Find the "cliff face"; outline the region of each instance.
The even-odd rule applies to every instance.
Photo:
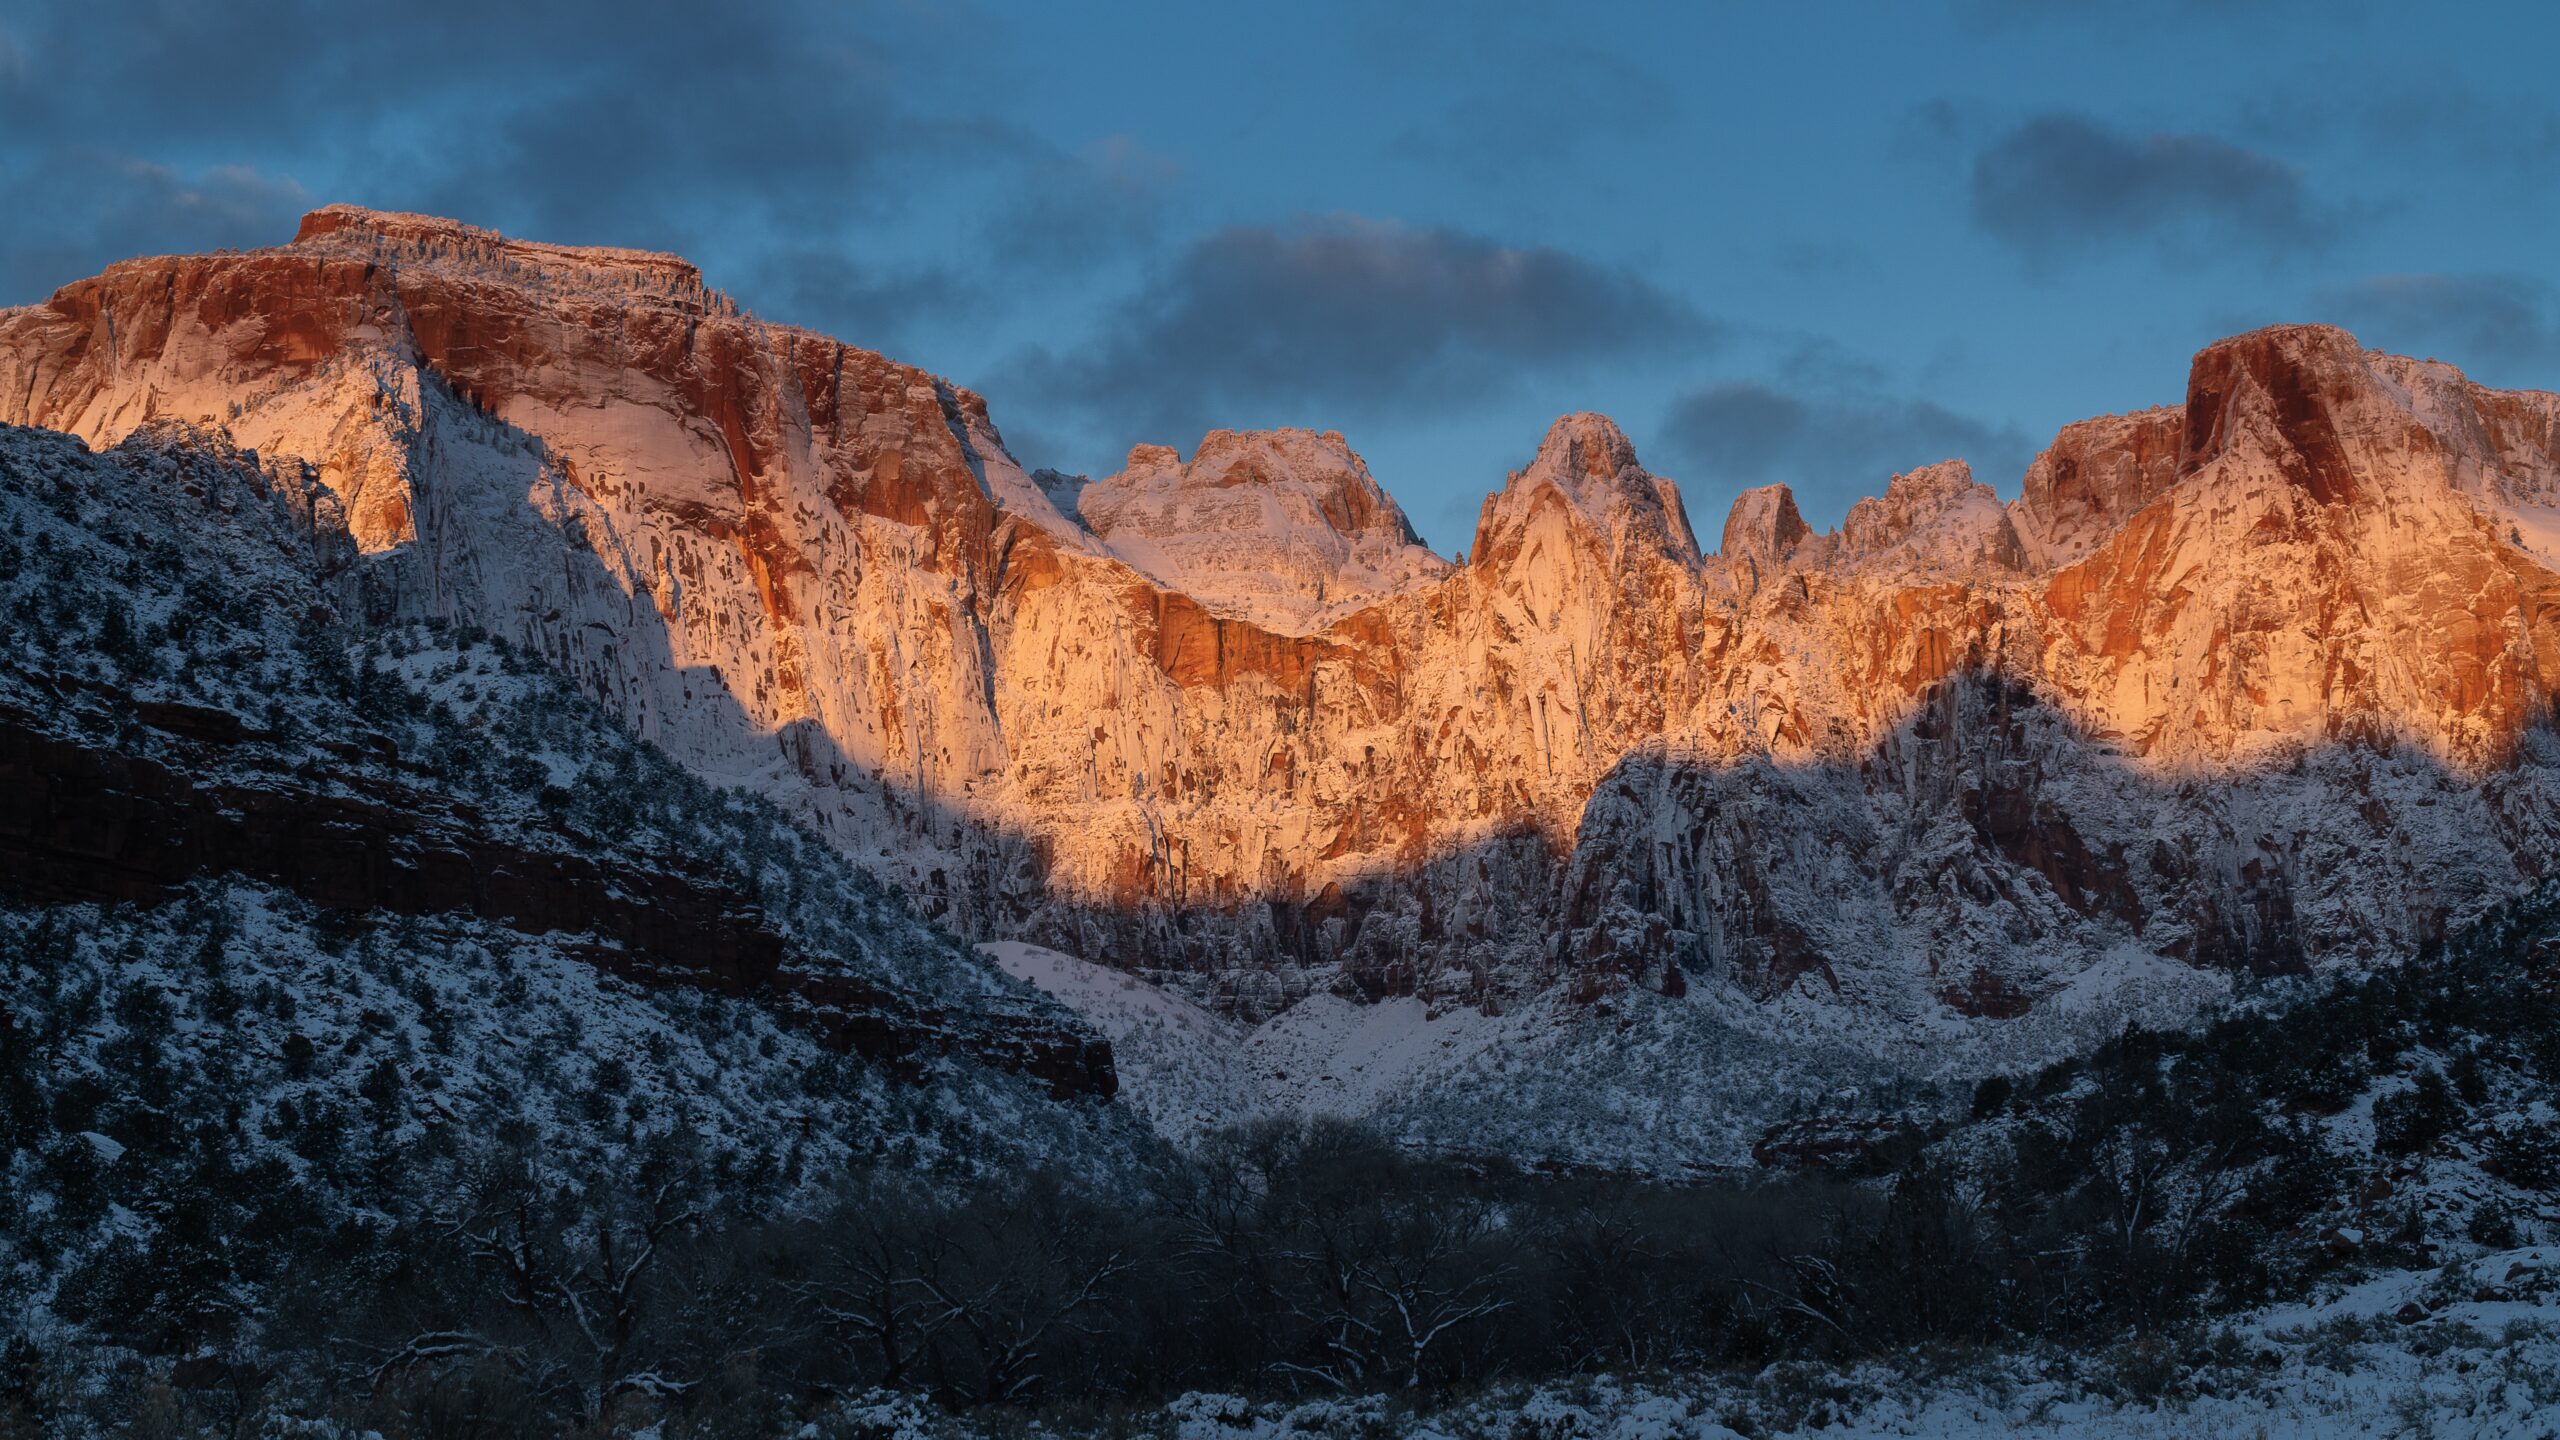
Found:
[[[304,465],[239,453],[218,434],[159,422],[101,455],[62,435],[0,425],[0,888],[5,904],[190,907],[232,889],[291,897],[365,928],[401,918],[540,939],[539,948],[640,982],[748,996],[828,1043],[917,1076],[960,1058],[1044,1080],[1055,1098],[1113,1094],[1110,1048],[1056,1007],[1008,985],[762,803],[725,802],[629,737],[539,668],[449,627],[344,625],[347,594],[364,580],[338,503]]]
[[[1756,994],[1842,995],[1902,1013],[2013,1014],[2127,948],[2261,970],[2393,950],[2522,882],[2555,830],[2539,724],[2560,671],[2551,537],[2560,532],[2560,400],[2482,390],[2449,369],[2368,353],[2334,329],[2264,330],[2205,350],[2183,406],[2069,426],[2005,507],[1957,461],[1901,475],[1834,534],[1812,534],[1781,487],[1747,493],[1706,556],[1672,487],[1600,416],[1567,416],[1486,506],[1466,566],[1430,558],[1339,436],[1213,434],[1190,460],[1152,449],[1082,491],[1023,473],[973,395],[867,352],[738,314],[673,258],[528,245],[441,221],[329,209],[282,250],[131,262],[0,319],[0,417],[109,442],[149,417],[209,420],[249,447],[308,460],[348,512],[376,614],[476,621],[539,652],[708,779],[771,792],[952,925],[1172,974],[1257,1014],[1322,985],[1472,996],[1548,984],[1681,986],[1717,974]]]
[[[2128,415],[2101,417],[2067,425],[2027,470],[2021,501],[2011,509],[2026,561],[2040,570],[2076,562],[2178,480],[2183,421],[2182,407],[2158,407]]]

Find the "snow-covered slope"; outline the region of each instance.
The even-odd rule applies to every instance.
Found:
[[[614,1254],[616,1216],[677,1228],[816,1213],[857,1183],[951,1188],[1039,1171],[1124,1191],[1158,1173],[1165,1149],[1112,1094],[1110,1046],[1066,1010],[987,964],[758,795],[716,791],[628,732],[539,661],[470,627],[365,617],[370,576],[335,496],[301,462],[237,450],[221,434],[156,420],[96,454],[68,435],[0,425],[0,1299],[13,1377],[35,1374],[36,1354],[93,1348],[99,1365],[290,1352],[307,1307],[355,1313],[363,1275],[396,1276],[404,1318],[437,1292],[413,1259],[461,1255],[509,1186],[522,1253],[542,1207]],[[12,1417],[59,1413],[12,1378],[4,1406]]]
[[[226,946],[236,924],[205,919],[207,907],[268,916],[266,930],[417,935],[420,956],[524,955],[546,967],[585,964],[598,1005],[645,1013],[651,986],[734,998],[880,1084],[952,1076],[1014,1111],[1111,1091],[1108,1047],[1051,1003],[1006,979],[757,797],[716,793],[625,732],[541,665],[470,630],[357,620],[364,576],[335,498],[300,465],[235,450],[222,437],[159,421],[97,455],[64,435],[0,426],[0,826],[13,924],[72,937],[81,963],[133,969],[111,935],[209,927],[200,982],[242,990],[262,984]],[[292,1010],[333,985],[318,959],[282,939],[257,951]],[[462,1084],[507,1088],[464,1056],[444,1068]],[[838,1143],[861,1146],[861,1119],[848,1111]]]
[[[1120,1100],[1169,1140],[1187,1144],[1223,1128],[1249,1125],[1275,1110],[1235,1022],[1129,974],[1036,945],[999,941],[979,946],[1003,971],[1061,1003],[1094,1027],[1111,1044]]]

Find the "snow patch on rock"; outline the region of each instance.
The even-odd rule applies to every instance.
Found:
[[[1406,517],[1338,433],[1283,429],[1257,432],[1211,431],[1187,463],[1166,446],[1136,446],[1122,472],[1084,486],[1076,497],[1077,513],[1113,554],[1161,585],[1279,634],[1308,635],[1341,616],[1438,579],[1449,563],[1423,546]]]

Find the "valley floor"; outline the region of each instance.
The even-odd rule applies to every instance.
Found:
[[[1775,1365],[1754,1375],[1609,1379],[1502,1389],[1431,1407],[1382,1396],[1259,1405],[1232,1395],[1188,1394],[1155,1411],[1024,1426],[1018,1419],[984,1425],[943,1414],[908,1396],[872,1395],[798,1431],[795,1440],[990,1440],[1021,1434],[1190,1440],[1862,1440],[1901,1437],[2067,1436],[2119,1440],[2307,1440],[2351,1436],[2541,1440],[2560,1435],[2560,1248],[2535,1245],[2432,1270],[2389,1272],[2312,1302],[2262,1310],[2225,1327],[2095,1352],[1910,1352],[1844,1370],[1803,1361]]]

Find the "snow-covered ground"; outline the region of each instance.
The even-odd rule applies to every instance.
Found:
[[[2056,1351],[1910,1354],[1844,1368],[1789,1361],[1752,1374],[1587,1379],[1430,1402],[1383,1396],[1258,1403],[1233,1395],[1187,1394],[1157,1410],[1033,1432],[1064,1437],[1142,1435],[1184,1440],[1882,1440],[1886,1437],[2095,1437],[2099,1440],[2325,1440],[2329,1437],[2463,1436],[2491,1440],[2538,1440],[2560,1434],[2560,1249],[2532,1247],[2490,1254],[2446,1270],[2386,1273],[2315,1302],[2261,1311],[2217,1330],[2087,1353]],[[971,1440],[994,1432],[936,1411],[912,1397],[872,1394],[796,1432],[807,1440],[857,1436],[917,1440]]]
[[[2130,1025],[2181,1026],[2228,1000],[2227,979],[2128,950],[2104,963],[2108,973],[2005,1026],[1970,1025],[1949,1017],[1854,1011],[1793,995],[1764,1005],[1704,983],[1676,999],[1633,988],[1590,1006],[1551,992],[1500,1008],[1397,997],[1371,1002],[1321,990],[1250,1029],[1135,975],[1055,950],[1011,941],[979,946],[1005,970],[1067,1005],[1112,1041],[1125,1101],[1176,1145],[1270,1114],[1366,1119],[1415,1150],[1684,1177],[1752,1165],[1751,1147],[1772,1123],[1825,1103],[1867,1109],[1949,1104],[1985,1072],[2021,1072],[2088,1047]]]
[[[1111,1044],[1120,1087],[1117,1097],[1168,1139],[1182,1144],[1225,1126],[1248,1123],[1272,1108],[1233,1022],[1139,978],[1050,949],[1019,942],[991,942],[977,948],[1005,972],[1065,1004],[1101,1032]]]
[[[1435,1008],[1411,997],[1364,1003],[1333,994],[1318,994],[1303,1001],[1254,1030],[1246,1047],[1261,1079],[1295,1108],[1312,1114],[1364,1116],[1501,1044],[1527,1042],[1535,1036],[1535,1021],[1487,1013],[1473,1007]]]

